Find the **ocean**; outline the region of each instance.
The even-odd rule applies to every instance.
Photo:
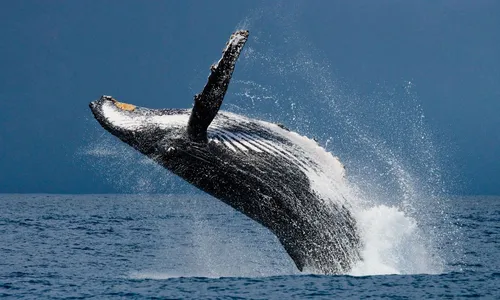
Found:
[[[380,298],[411,299],[480,297],[487,299],[500,298],[500,197],[454,197],[449,199],[447,217],[442,220],[432,214],[433,206],[427,209],[436,222],[421,222],[398,212],[389,206],[373,207],[365,211],[375,215],[368,224],[381,230],[370,231],[364,237],[363,262],[349,274],[333,276],[318,275],[308,272],[300,273],[274,236],[265,228],[217,200],[205,195],[82,195],[4,194],[0,196],[0,297],[7,299],[87,299],[285,299]],[[416,233],[409,224],[419,228],[418,235],[441,241],[432,247],[423,247],[424,239],[411,237]],[[435,236],[441,229],[449,235]],[[389,226],[381,226],[391,220],[396,220]]]

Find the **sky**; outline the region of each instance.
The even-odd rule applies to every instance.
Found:
[[[4,1],[0,3],[0,105],[0,193],[93,193],[122,192],[120,186],[104,178],[98,164],[81,157],[83,153],[105,134],[91,116],[88,103],[103,94],[109,94],[122,101],[153,108],[191,106],[193,96],[203,88],[210,65],[220,57],[220,52],[230,33],[239,26],[250,26],[251,37],[246,47],[250,49],[276,49],[278,42],[286,51],[277,51],[275,56],[286,55],[287,51],[305,52],[319,62],[342,92],[335,95],[367,100],[358,113],[376,119],[369,103],[401,103],[391,111],[405,110],[404,103],[391,100],[391,91],[411,82],[413,99],[425,118],[426,134],[431,135],[447,192],[454,194],[500,194],[500,1],[429,1],[425,2],[387,1],[225,1]],[[312,88],[304,85],[284,85],[264,71],[275,67],[279,57],[252,55],[248,50],[242,64],[254,67],[237,67],[233,80],[248,80],[276,89],[274,95],[292,95],[296,90]],[[303,97],[298,105],[315,107],[315,97]],[[321,136],[327,124],[314,125],[311,135]],[[235,99],[241,85],[229,88],[227,99]],[[271,104],[257,107],[263,115],[272,110]],[[288,128],[301,130],[300,124],[289,121]],[[281,74],[285,82],[294,81],[292,74]],[[381,130],[380,136],[391,136],[393,132]],[[274,38],[287,35],[290,40]]]

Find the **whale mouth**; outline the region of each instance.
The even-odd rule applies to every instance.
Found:
[[[109,112],[113,112],[112,113],[115,117],[121,115],[129,115],[129,118],[138,111],[138,107],[134,105],[120,102],[111,96],[106,95],[102,95],[100,99],[90,102],[89,106],[94,116],[99,123],[107,130],[116,135],[118,130],[120,132],[120,126],[117,126],[116,122],[113,122]]]
[[[97,100],[90,102],[89,106],[96,120],[108,131],[115,135],[130,134],[155,130],[164,130],[168,131],[172,130],[185,128],[188,123],[190,113],[190,109],[178,109],[174,108],[164,109],[153,109],[142,107],[120,102],[110,96],[103,95]]]
[[[151,110],[130,104],[119,102],[111,96],[103,95],[97,100],[90,102],[89,106],[95,118],[103,128],[124,142],[146,155],[150,154],[152,147],[147,145],[154,145],[159,138],[159,130],[153,125],[148,123],[148,114]]]
[[[103,111],[103,107],[108,101],[111,102],[114,100],[111,96],[103,95],[97,100],[93,101],[89,103],[89,106],[93,114],[96,119],[105,129],[109,131],[112,130],[112,125],[105,116]]]

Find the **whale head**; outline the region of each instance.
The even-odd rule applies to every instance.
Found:
[[[94,101],[89,104],[90,108],[98,122],[108,131],[123,141],[144,154],[150,156],[156,152],[156,148],[160,145],[165,146],[177,139],[182,138],[185,134],[190,111],[185,109],[151,109],[140,107],[130,104],[119,102],[111,96],[104,95],[98,100]]]

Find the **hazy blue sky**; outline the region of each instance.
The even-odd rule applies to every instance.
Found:
[[[267,1],[228,1],[1,1],[0,6],[0,192],[100,193],[121,191],[112,182],[104,180],[97,170],[78,154],[102,131],[93,120],[87,105],[102,94],[110,94],[123,101],[150,107],[190,107],[194,94],[202,89],[210,64],[216,60],[229,34],[244,20],[248,20],[252,36],[247,47],[273,48],[272,39],[258,45],[266,37],[276,35],[285,30],[292,30],[305,39],[320,61],[327,64],[334,77],[352,95],[362,98],[384,88],[396,88],[406,81],[411,81],[426,122],[442,160],[444,177],[452,193],[481,194],[500,194],[500,1],[327,1],[284,1],[279,4]],[[274,84],[256,71],[245,72],[237,67],[235,78]],[[266,68],[270,62],[258,62],[264,57],[254,56],[251,61]],[[308,105],[315,106],[315,99],[301,99]],[[279,84],[277,94],[287,94],[283,86]],[[375,98],[383,103],[386,93]],[[233,87],[229,91],[228,98],[238,90]],[[328,124],[318,124],[316,131]],[[365,106],[362,113],[370,113]]]

